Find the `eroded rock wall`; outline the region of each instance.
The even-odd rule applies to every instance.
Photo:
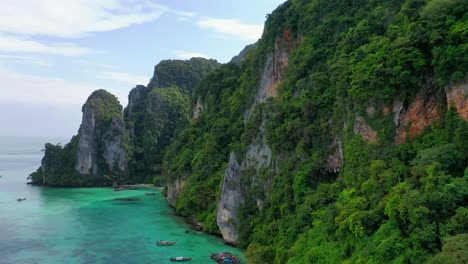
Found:
[[[97,157],[97,152],[96,117],[96,113],[94,109],[89,105],[85,104],[82,109],[83,113],[82,122],[80,127],[79,136],[79,142],[77,156],[77,160],[75,168],[78,173],[83,175],[98,174]]]
[[[449,85],[446,89],[447,104],[449,108],[451,105],[455,106],[457,110],[461,117],[462,117],[466,120],[468,120],[468,81],[462,81],[464,82],[460,82],[453,84]]]
[[[240,166],[237,161],[236,155],[233,151],[230,155],[229,162],[224,175],[221,197],[217,207],[217,224],[225,241],[232,244],[236,243],[238,239],[238,230],[239,221],[238,212],[240,207],[244,202],[244,200],[241,189],[241,177],[242,175]]]

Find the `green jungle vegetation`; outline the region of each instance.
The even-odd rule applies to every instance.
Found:
[[[211,71],[220,67],[220,64],[216,60],[200,58],[192,58],[189,60],[163,60],[155,66],[153,77],[147,87],[151,89],[158,88],[164,88],[173,86],[177,86],[182,90],[189,92]]]
[[[162,163],[166,150],[175,134],[177,129],[185,127],[189,119],[189,113],[191,109],[190,103],[190,96],[194,87],[210,72],[220,67],[220,64],[215,60],[210,60],[202,58],[193,58],[187,61],[177,60],[165,60],[156,65],[153,77],[148,85],[149,91],[144,97],[144,101],[142,105],[138,105],[131,115],[125,117],[126,127],[131,130],[132,138],[131,150],[132,155],[127,181],[131,183],[152,182],[157,185],[161,185]]]
[[[175,86],[168,88],[157,88],[148,93],[144,102],[143,111],[136,111],[125,120],[132,127],[134,135],[133,140],[133,158],[130,165],[130,171],[128,179],[131,182],[153,182],[160,186],[159,177],[155,177],[161,174],[162,161],[167,147],[169,145],[177,127],[182,127],[188,122],[189,102],[189,96],[181,90]]]
[[[204,232],[220,233],[216,222],[216,206],[220,196],[224,173],[232,151],[241,163],[249,145],[265,135],[275,160],[274,168],[245,169],[242,176],[246,193],[245,202],[240,211],[239,239],[238,246],[245,248],[248,263],[466,263],[468,236],[468,122],[461,118],[454,107],[447,107],[444,89],[453,82],[466,81],[468,64],[468,0],[289,0],[268,15],[263,36],[241,64],[205,65],[206,60],[192,59],[190,63],[175,61],[165,61],[156,66],[143,107],[126,121],[132,129],[130,181],[147,182],[153,178],[156,184],[170,184],[179,179],[185,180],[185,187],[175,202],[176,213],[194,217],[203,224]],[[369,105],[379,109],[400,97],[408,104],[417,96],[436,96],[441,117],[420,135],[400,144],[395,144],[396,127],[392,115],[384,115],[379,110],[375,116],[369,116],[365,110]],[[297,45],[291,55],[277,96],[257,105],[247,120],[245,114],[253,104],[267,56],[274,51],[276,39],[286,31],[291,33]],[[53,164],[73,164],[78,140],[76,136],[67,146],[46,146],[46,158]],[[324,166],[333,150],[332,143],[337,137],[342,143],[344,162],[340,171],[328,172]],[[378,134],[376,142],[369,143],[352,131],[356,115],[362,116]],[[198,99],[204,104],[204,112],[198,119],[189,119],[189,112]],[[74,172],[65,168],[56,168],[57,173],[74,181]],[[257,198],[264,201],[261,211],[256,205]],[[41,179],[40,169],[31,177]],[[272,183],[260,186],[254,182]]]
[[[264,33],[255,50],[251,51],[240,67],[228,63],[209,75],[193,90],[192,105],[201,97],[206,109],[201,117],[190,121],[168,148],[163,165],[163,179],[170,183],[178,179],[186,179],[185,186],[175,205],[177,213],[197,217],[207,232],[217,233],[216,208],[230,151],[234,151],[239,160],[245,157],[246,147],[258,137],[260,120],[265,117],[267,142],[276,157],[281,157],[276,170],[244,171],[243,178],[247,185],[255,179],[273,182],[267,192],[253,186],[241,211],[240,239],[239,246],[245,248],[249,263],[464,263],[468,255],[466,247],[468,228],[468,171],[467,167],[468,123],[460,117],[454,108],[446,109],[444,87],[452,82],[461,81],[466,77],[468,62],[468,2],[464,0],[326,1],[320,0],[287,2],[268,16]],[[417,94],[436,95],[444,115],[421,135],[398,145],[394,143],[396,129],[392,115],[369,117],[364,110],[369,105],[391,104],[394,99],[403,97],[409,103]],[[302,39],[291,56],[278,96],[256,107],[248,122],[244,125],[244,113],[252,104],[267,55],[273,51],[276,38],[282,34],[285,28]],[[334,136],[343,141],[344,165],[339,173],[325,172],[324,168]],[[370,144],[353,132],[354,117],[361,114],[378,134],[378,141]],[[256,207],[257,197],[267,197],[262,211]]]

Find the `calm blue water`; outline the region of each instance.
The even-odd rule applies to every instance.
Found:
[[[190,228],[182,219],[175,217],[162,196],[145,196],[144,192],[155,191],[144,188],[138,190],[115,192],[108,188],[51,188],[26,185],[26,177],[38,168],[43,154],[41,150],[45,142],[55,143],[68,141],[70,139],[58,138],[28,138],[0,137],[0,212],[0,263],[65,263],[69,264],[82,263],[170,263],[169,258],[175,256],[193,256],[191,263],[213,263],[209,257],[209,252],[230,251],[241,256],[242,252],[236,249],[225,246],[219,239],[199,232],[184,233]],[[159,247],[154,244],[159,240],[176,240],[177,244],[170,247]],[[27,197],[27,201],[17,202],[17,197]]]

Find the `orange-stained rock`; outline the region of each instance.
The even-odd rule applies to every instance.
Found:
[[[355,120],[353,132],[354,131],[355,134],[358,134],[362,136],[365,140],[369,142],[373,142],[377,141],[377,135],[378,135],[377,131],[373,130],[370,126],[364,119],[363,117],[359,116],[357,116]]]
[[[466,120],[468,120],[468,82],[461,82],[450,86],[446,89],[447,103],[448,107],[449,107],[453,104],[456,108],[461,117],[462,117]]]
[[[295,40],[290,30],[284,28],[283,34],[277,37],[274,46],[274,52],[267,54],[266,60],[260,80],[260,83],[252,105],[248,108],[244,114],[244,120],[247,121],[255,106],[263,102],[270,97],[276,97],[278,94],[278,89],[284,77],[284,72],[289,63],[289,55],[296,49],[298,41],[302,38],[298,35],[297,40]]]
[[[383,114],[386,116],[392,112],[392,107],[389,105],[385,105],[383,109]]]
[[[289,63],[289,56],[292,51],[296,48],[296,44],[293,38],[291,31],[287,29],[284,29],[282,36],[277,38],[275,42],[275,46],[270,76],[271,82],[270,87],[267,91],[267,97],[276,97],[277,95],[279,84],[283,79],[284,71]]]
[[[408,107],[403,109],[399,117],[397,124],[396,138],[395,140],[397,144],[405,141],[409,138],[412,138],[422,133],[424,129],[431,125],[432,123],[440,118],[440,114],[437,107],[437,101],[434,95],[428,98],[424,98],[418,94],[414,100]]]

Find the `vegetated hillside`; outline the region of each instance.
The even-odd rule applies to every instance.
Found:
[[[467,167],[468,141],[467,62],[468,54],[468,3],[463,0],[351,1],[297,0],[284,3],[268,17],[262,38],[240,65],[227,64],[210,74],[195,88],[192,98],[192,120],[178,135],[165,154],[163,172],[169,201],[180,214],[193,217],[201,223],[205,231],[222,234],[224,239],[247,249],[248,263],[464,263],[468,255],[467,249],[455,245],[467,243],[468,217],[468,171]]]
[[[177,86],[181,89],[190,92],[204,77],[207,74],[213,70],[219,68],[220,64],[216,60],[200,58],[192,58],[189,60],[164,60],[157,64],[154,69],[154,74],[148,86],[149,89],[160,88],[164,88],[172,86]]]
[[[124,112],[124,116],[127,128],[130,132],[132,141],[132,156],[129,166],[129,182],[149,183],[155,178],[154,183],[159,185],[163,158],[166,150],[176,132],[177,128],[183,127],[188,123],[190,106],[189,101],[193,88],[210,72],[221,65],[215,60],[210,60],[202,58],[193,58],[189,60],[165,60],[156,65],[153,77],[147,87],[140,85],[133,89],[129,95],[129,103]]]

